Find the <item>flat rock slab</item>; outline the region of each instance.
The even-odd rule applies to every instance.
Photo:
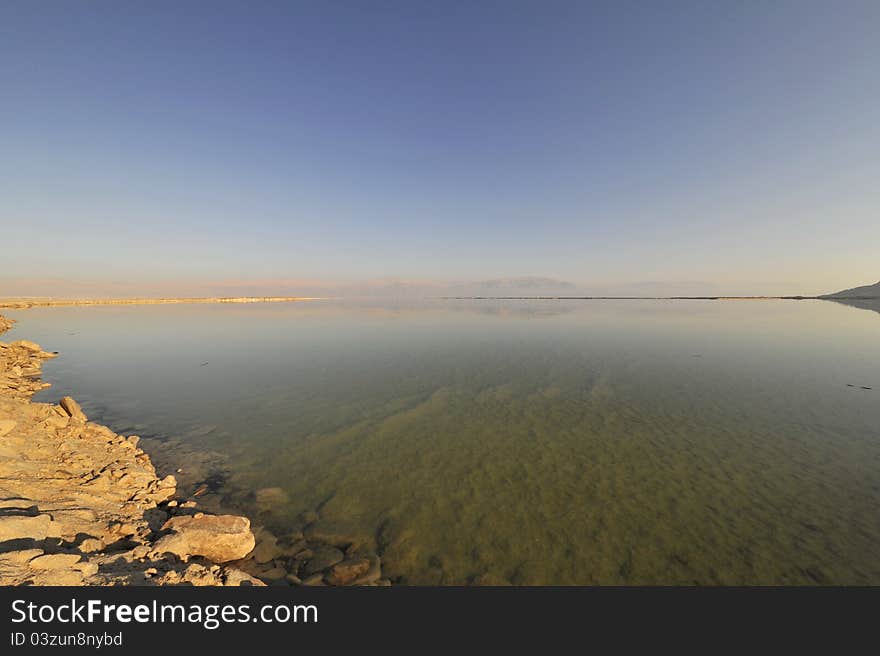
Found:
[[[42,514],[37,516],[15,515],[11,515],[0,517],[0,542],[11,540],[24,539],[29,538],[37,541],[45,539],[48,535],[51,522],[50,515]]]
[[[44,554],[36,557],[28,562],[28,566],[32,569],[43,570],[68,569],[79,563],[81,557],[76,554]]]

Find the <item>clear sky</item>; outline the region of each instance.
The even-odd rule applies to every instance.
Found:
[[[294,294],[301,287],[391,279],[417,282],[531,276],[559,277],[587,289],[617,292],[814,293],[878,281],[880,267],[880,2],[660,2],[159,2],[3,1],[0,13],[0,294],[98,294],[131,291],[194,292],[215,289]]]

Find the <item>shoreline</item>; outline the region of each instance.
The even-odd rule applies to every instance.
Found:
[[[317,300],[323,300],[323,297],[246,297],[165,297],[151,298],[145,297],[94,299],[61,299],[33,297],[19,298],[0,298],[0,309],[25,309],[35,307],[83,306],[106,305],[150,305],[165,304],[234,303],[238,304],[249,303],[266,303],[295,302]]]
[[[183,496],[173,474],[160,478],[149,455],[138,446],[139,436],[117,434],[106,426],[88,420],[76,400],[66,396],[57,404],[33,402],[32,395],[51,386],[41,380],[41,363],[59,355],[25,339],[9,343],[0,342],[0,585],[200,585],[227,586],[250,585],[391,585],[382,575],[380,558],[356,539],[342,537],[328,538],[315,528],[318,513],[309,513],[300,526],[280,538],[238,514],[225,514],[225,508],[200,508],[197,491]],[[0,335],[10,329],[16,321],[0,316]]]

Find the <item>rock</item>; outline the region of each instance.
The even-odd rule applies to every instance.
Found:
[[[79,546],[79,550],[84,553],[89,553],[101,551],[104,547],[104,544],[102,540],[95,538],[87,538],[81,542]]]
[[[307,540],[319,543],[327,544],[344,549],[352,545],[358,545],[364,541],[356,538],[353,531],[344,526],[340,526],[327,522],[319,522],[306,527],[303,532]]]
[[[276,507],[282,506],[290,502],[287,492],[283,489],[278,487],[259,488],[255,493],[255,500],[257,505],[262,509],[267,510]]]
[[[288,573],[284,568],[278,567],[274,567],[270,569],[260,573],[260,576],[271,581],[285,579]]]
[[[308,526],[315,523],[319,519],[319,515],[313,511],[306,511],[300,514],[300,520],[302,521],[303,525]]]
[[[66,411],[68,415],[75,420],[84,422],[88,420],[80,406],[72,397],[66,396],[60,400],[59,405]]]
[[[253,552],[253,558],[258,563],[268,563],[279,556],[283,555],[281,550],[278,546],[275,537],[270,534],[263,534],[260,538]]]
[[[65,428],[69,423],[70,419],[65,413],[64,417],[53,414],[44,421],[44,423],[47,427],[55,429],[60,429]]]
[[[202,556],[216,562],[224,562],[242,559],[254,549],[255,539],[250,529],[250,521],[244,517],[229,515],[208,515],[197,518],[182,515],[170,518],[161,528],[174,532],[161,538],[155,545],[155,551],[159,553],[169,552],[185,558],[192,555]]]
[[[33,516],[26,516],[16,515],[0,516],[0,542],[11,540],[31,538],[36,541],[45,539],[48,535],[51,522],[51,516],[44,514]]]
[[[314,574],[322,571],[344,560],[344,555],[342,551],[330,546],[320,546],[314,550],[314,555],[305,563],[302,574],[307,578]]]
[[[176,478],[172,475],[168,475],[162,479],[158,483],[158,488],[176,488],[177,483]]]
[[[17,425],[16,421],[9,419],[0,419],[0,436],[4,436],[11,432],[13,428]]]
[[[140,545],[133,548],[130,553],[131,553],[132,558],[138,559],[142,559],[146,558],[150,550],[148,546],[144,545]]]
[[[351,584],[369,571],[371,564],[370,560],[366,558],[345,559],[333,566],[325,577],[326,582],[335,586],[343,586]]]
[[[84,577],[92,576],[98,573],[99,567],[96,563],[88,562],[80,562],[73,565],[72,569],[78,570]]]
[[[302,586],[324,586],[323,576],[321,573],[317,573],[302,580]]]
[[[42,549],[25,549],[25,550],[6,552],[0,553],[0,566],[8,564],[22,565],[39,556],[44,553]]]
[[[39,570],[43,570],[66,569],[71,568],[79,562],[81,557],[76,554],[46,554],[37,557],[28,562],[28,566],[32,569]]]
[[[16,346],[30,351],[37,352],[42,352],[42,347],[34,342],[27,340],[20,340],[11,343],[11,346]]]
[[[373,555],[368,557],[370,564],[369,570],[363,575],[351,583],[351,585],[365,585],[372,584],[378,581],[382,576],[380,560],[378,556]]]
[[[265,583],[238,569],[231,568],[226,571],[226,576],[224,582],[224,586],[265,586]]]

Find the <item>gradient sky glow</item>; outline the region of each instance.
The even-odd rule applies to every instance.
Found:
[[[233,2],[54,2],[5,0],[0,6],[0,241],[0,295],[142,293],[181,293],[242,289],[255,293],[296,293],[299,279],[333,284],[389,278],[411,281],[466,280],[512,276],[551,276],[608,293],[820,293],[880,279],[880,20],[879,2]]]

